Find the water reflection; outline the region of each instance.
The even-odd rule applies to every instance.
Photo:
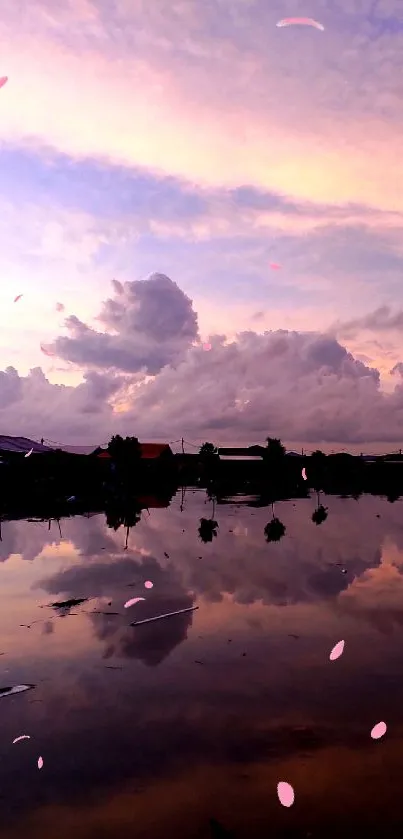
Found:
[[[0,542],[2,607],[0,615],[1,686],[36,684],[35,690],[3,698],[0,734],[3,743],[1,837],[42,836],[114,837],[127,830],[150,839],[169,836],[209,837],[218,824],[237,837],[284,836],[334,836],[361,828],[367,836],[391,836],[403,823],[400,788],[403,683],[401,661],[401,636],[403,620],[403,527],[400,503],[363,495],[360,499],[320,497],[328,515],[320,528],[312,523],[312,498],[277,502],[274,510],[246,496],[214,504],[208,519],[204,492],[178,493],[171,505],[112,512],[51,522],[5,521]],[[287,811],[278,804],[277,781],[286,780],[295,788],[295,804]],[[129,622],[194,606],[199,610],[133,628]],[[285,527],[282,539],[267,539],[267,525],[276,520]],[[347,642],[341,659],[329,663],[329,652],[341,637]],[[383,739],[373,742],[369,733],[380,719],[389,727]],[[127,610],[123,603],[137,595],[146,598]],[[11,743],[23,731],[32,738],[16,746]],[[55,609],[52,602],[83,601]],[[43,756],[44,766],[38,773],[38,755]],[[144,588],[146,579],[154,582],[151,591]]]

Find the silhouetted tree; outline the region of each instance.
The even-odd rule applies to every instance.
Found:
[[[213,541],[213,537],[217,537],[217,533],[218,523],[212,519],[200,518],[200,525],[198,529],[199,536],[201,540],[205,543]]]
[[[113,460],[118,463],[139,461],[141,457],[141,447],[137,437],[127,437],[124,439],[119,435],[114,435],[109,442],[107,449]]]
[[[199,453],[202,457],[210,457],[218,454],[218,449],[213,444],[209,442],[204,442],[200,448]]]
[[[283,462],[286,453],[286,449],[282,444],[280,439],[268,437],[266,439],[267,444],[266,449],[264,452],[264,456],[267,461],[276,462]]]

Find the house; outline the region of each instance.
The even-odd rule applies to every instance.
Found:
[[[218,455],[221,462],[226,462],[230,461],[234,462],[251,461],[255,461],[262,462],[262,459],[264,448],[257,446],[251,446],[253,447],[218,448]]]
[[[28,438],[22,437],[17,437],[5,435],[0,435],[0,454],[26,454],[32,450],[32,453],[49,453],[55,451],[50,447],[46,446]]]
[[[170,462],[174,456],[169,444],[159,443],[140,443],[141,453],[141,460],[153,461],[157,460],[161,462]]]
[[[169,444],[159,443],[140,443],[141,460],[148,461],[169,462],[174,456]],[[111,459],[111,456],[108,451],[99,447],[92,452],[92,455],[102,459]]]

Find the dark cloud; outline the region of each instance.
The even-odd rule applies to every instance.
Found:
[[[403,311],[392,312],[389,306],[384,305],[377,308],[375,311],[360,318],[353,319],[349,321],[335,323],[328,331],[345,338],[351,337],[358,332],[362,330],[371,330],[379,332],[385,332],[395,330],[400,330],[403,326]]]

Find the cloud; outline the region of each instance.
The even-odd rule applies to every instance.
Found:
[[[364,316],[341,323],[337,323],[330,327],[329,331],[342,337],[350,337],[358,332],[362,330],[369,330],[379,332],[389,332],[393,330],[400,331],[403,325],[403,311],[392,312],[389,306],[385,305],[379,307],[371,313]]]
[[[105,435],[109,426],[114,421],[113,410],[108,401],[123,383],[110,375],[89,371],[84,373],[84,382],[76,387],[51,384],[40,368],[33,368],[27,376],[20,376],[14,368],[8,367],[0,376],[0,416],[2,425],[16,434],[22,433],[24,428],[27,435],[38,439],[43,436],[56,440],[67,439],[77,442],[90,437],[96,441]]]
[[[79,364],[133,373],[143,371],[150,375],[155,375],[166,365],[175,362],[198,337],[197,316],[192,307],[192,301],[166,275],[154,274],[146,281],[136,281],[124,284],[123,293],[117,290],[117,296],[106,301],[98,318],[105,327],[113,332],[97,332],[72,315],[66,319],[66,325],[74,337],[59,337],[52,347],[59,357]]]
[[[3,428],[12,428],[16,433],[71,442],[103,442],[116,432],[166,438],[185,433],[192,438],[210,436],[227,440],[263,439],[270,432],[286,440],[361,443],[372,440],[396,441],[401,438],[403,422],[403,386],[399,381],[390,395],[382,391],[379,371],[356,358],[330,334],[281,330],[266,331],[260,334],[248,329],[229,341],[225,335],[209,335],[210,353],[203,352],[198,338],[197,315],[190,300],[174,282],[165,275],[155,274],[145,280],[114,284],[115,295],[104,302],[97,320],[105,331],[92,328],[73,315],[66,320],[70,337],[59,336],[52,347],[60,357],[73,363],[83,372],[83,382],[76,387],[50,384],[40,368],[35,368],[24,378],[11,366],[1,373],[0,416]],[[379,311],[372,316],[374,322],[379,322]],[[396,359],[395,372],[400,370]]]

